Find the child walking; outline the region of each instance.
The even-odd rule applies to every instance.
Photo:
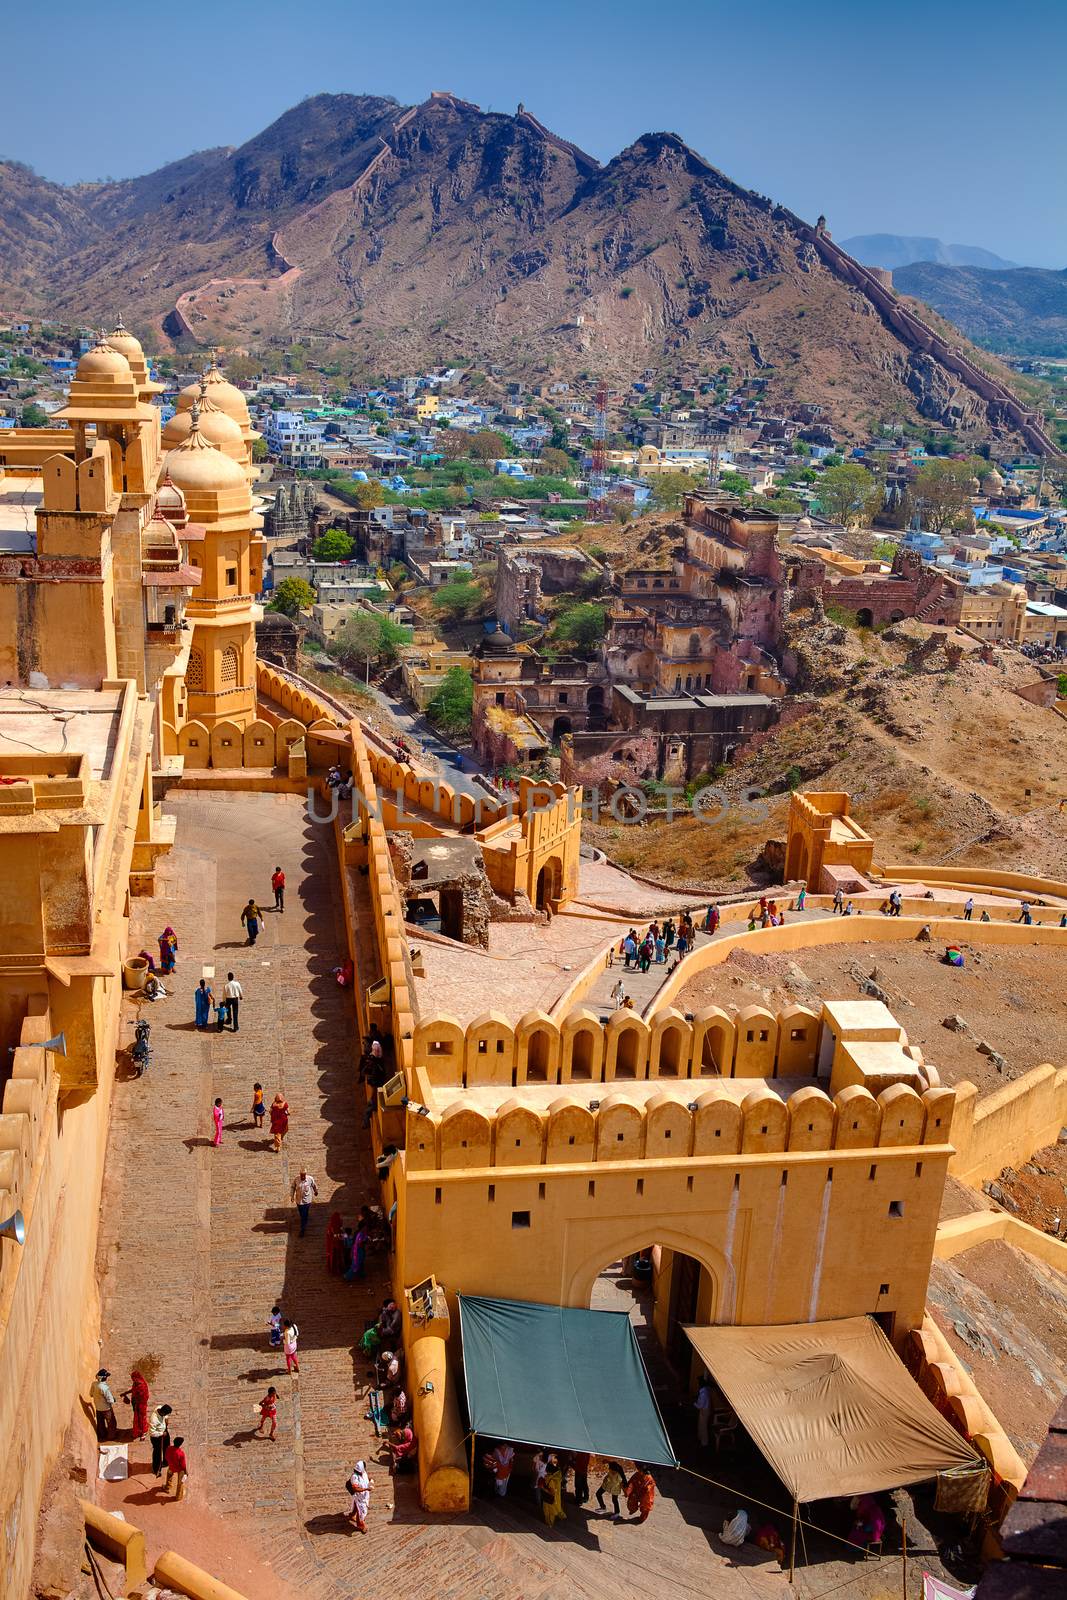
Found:
[[[215,1147],[221,1146],[225,1114],[221,1097],[215,1099],[213,1108],[214,1136],[213,1143]]]
[[[626,1474],[619,1463],[613,1460],[608,1462],[608,1467],[600,1485],[596,1492],[596,1500],[601,1511],[606,1511],[605,1496],[611,1496],[615,1518],[621,1521],[620,1497],[626,1488]]]
[[[271,1348],[276,1349],[281,1348],[282,1340],[283,1312],[276,1304],[271,1311],[268,1324],[269,1332],[269,1343]]]
[[[299,1331],[297,1326],[292,1320],[286,1320],[283,1325],[282,1340],[282,1347],[286,1362],[287,1371],[299,1373],[299,1365],[297,1353]]]
[[[264,1125],[265,1112],[264,1093],[261,1083],[255,1082],[253,1088],[253,1098],[251,1110],[257,1131],[262,1129]]]
[[[277,1391],[274,1386],[270,1386],[259,1405],[260,1415],[260,1422],[255,1431],[257,1435],[261,1434],[265,1426],[269,1426],[267,1436],[270,1440],[274,1440],[276,1436],[277,1402]]]

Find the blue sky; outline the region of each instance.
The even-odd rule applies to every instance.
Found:
[[[781,201],[809,219],[824,211],[835,237],[872,232],[920,234],[982,245],[1019,262],[1067,268],[1067,66],[1067,4],[1062,0],[899,0],[890,7],[863,0],[765,0],[755,5],[717,0],[539,0],[301,0],[235,0],[155,6],[140,0],[50,0],[44,29],[37,8],[7,2],[0,36],[8,66],[0,99],[0,155],[28,162],[46,177],[65,182],[146,172],[191,150],[245,141],[304,96],[322,91],[391,94],[406,104],[445,88],[488,109],[512,111],[520,99],[549,126],[606,160],[644,131],[670,129],[737,181]]]

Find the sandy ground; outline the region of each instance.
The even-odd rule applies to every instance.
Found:
[[[1067,1021],[1061,1004],[1067,975],[1067,953],[1048,947],[972,947],[963,942],[965,967],[949,968],[940,961],[941,945],[910,943],[877,945],[859,940],[854,944],[769,956],[736,951],[723,965],[690,980],[675,1003],[683,1012],[711,1004],[739,1008],[756,1003],[776,1010],[792,1002],[818,1007],[822,1000],[860,998],[860,981],[871,976],[889,996],[889,1006],[913,1044],[917,1044],[949,1085],[967,1079],[986,1094],[1041,1063],[1062,1061],[1067,1043]],[[1008,1063],[1003,1075],[976,1046],[987,1041]],[[949,1016],[961,1016],[967,1031],[954,1031],[942,1025]]]

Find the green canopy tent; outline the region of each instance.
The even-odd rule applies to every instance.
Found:
[[[655,1401],[630,1319],[627,1314],[459,1295],[464,1375],[472,1433],[523,1443],[672,1467],[678,1463]]]

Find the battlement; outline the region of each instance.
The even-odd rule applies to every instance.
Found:
[[[447,1013],[422,1020],[414,1031],[413,1062],[431,1093],[448,1088],[482,1088],[500,1093],[556,1084],[638,1082],[650,1080],[824,1078],[836,1089],[857,1081],[880,1090],[902,1080],[920,1089],[939,1086],[939,1077],[881,1002],[865,1001],[824,1003],[822,1015],[796,1004],[776,1014],[756,1004],[733,1012],[713,1005],[685,1015],[668,1005],[647,1020],[625,1007],[606,1016],[578,1007],[560,1019],[532,1009],[515,1023],[491,1010],[464,1026]]]
[[[408,1172],[473,1168],[549,1166],[643,1160],[685,1162],[700,1158],[885,1149],[948,1144],[955,1096],[951,1088],[930,1088],[922,1094],[900,1083],[876,1096],[855,1084],[833,1096],[808,1083],[784,1098],[769,1085],[757,1083],[740,1093],[737,1084],[720,1083],[701,1089],[693,1101],[664,1085],[645,1097],[635,1090],[614,1088],[601,1099],[590,1100],[573,1091],[557,1094],[544,1108],[515,1096],[491,1111],[481,1108],[468,1093],[437,1114],[408,1109],[406,1160]]]

